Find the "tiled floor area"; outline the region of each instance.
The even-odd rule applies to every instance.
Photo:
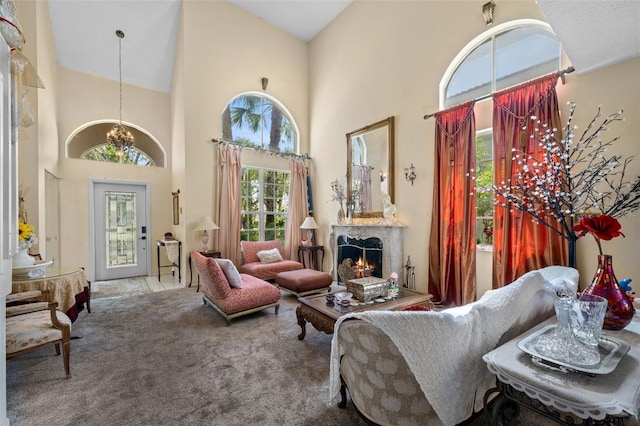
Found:
[[[97,281],[92,284],[92,298],[121,297],[136,294],[142,294],[150,292],[155,292],[180,288],[184,287],[177,279],[169,273],[162,276],[159,282],[157,275],[136,277],[107,281]]]

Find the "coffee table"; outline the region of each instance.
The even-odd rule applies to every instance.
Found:
[[[298,340],[303,340],[306,334],[306,324],[309,323],[318,330],[330,334],[334,332],[334,326],[337,320],[342,316],[352,312],[360,312],[372,310],[400,310],[411,306],[418,305],[426,307],[430,307],[432,295],[419,293],[405,288],[400,288],[398,295],[395,299],[387,300],[370,304],[354,306],[342,306],[336,302],[335,305],[327,305],[326,300],[326,293],[322,294],[298,298],[299,304],[296,310],[297,319],[302,331],[298,336]]]

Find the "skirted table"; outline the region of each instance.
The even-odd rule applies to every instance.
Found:
[[[626,342],[630,347],[629,351],[621,358],[614,370],[607,374],[585,374],[581,372],[564,372],[554,371],[535,365],[530,356],[518,348],[518,342],[537,329],[555,323],[555,317],[490,352],[483,357],[490,371],[496,375],[497,387],[488,391],[485,397],[485,409],[491,417],[490,424],[497,424],[499,418],[508,413],[517,415],[518,409],[511,404],[522,404],[562,424],[578,424],[568,414],[582,420],[584,424],[591,424],[595,421],[604,421],[608,424],[624,424],[629,416],[637,417],[640,407],[640,391],[638,385],[640,381],[640,319],[636,316],[625,329],[617,331],[603,330],[603,334]],[[497,400],[487,408],[487,402],[492,393],[498,393]]]
[[[45,276],[38,278],[16,278],[12,283],[12,292],[16,293],[20,292],[38,290],[45,292],[48,302],[58,302],[58,309],[66,314],[73,321],[77,320],[78,315],[84,308],[86,302],[87,312],[91,313],[90,304],[90,284],[82,268],[60,267],[51,266],[45,270]]]

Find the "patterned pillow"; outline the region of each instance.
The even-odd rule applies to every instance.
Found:
[[[264,250],[257,253],[258,258],[259,258],[261,263],[272,263],[280,261],[284,260],[283,259],[278,249],[274,248],[269,250]]]
[[[240,275],[236,267],[230,259],[215,258],[216,263],[220,266],[228,281],[231,287],[236,288],[242,288],[242,283]]]
[[[229,297],[231,294],[231,287],[224,273],[214,258],[210,258],[203,256],[196,251],[192,251],[192,260],[202,280],[203,292],[207,293],[207,289],[214,298],[223,299]]]

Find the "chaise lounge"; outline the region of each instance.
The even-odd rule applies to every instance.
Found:
[[[229,326],[232,319],[269,308],[274,307],[277,315],[279,308],[279,302],[281,295],[280,290],[273,285],[261,279],[245,274],[240,274],[230,260],[209,258],[202,255],[195,250],[191,254],[193,262],[201,278],[201,287],[204,302],[209,305],[225,318],[226,322]]]
[[[281,241],[276,240],[258,242],[248,241],[240,241],[243,263],[238,269],[242,273],[248,274],[263,280],[275,280],[277,274],[281,272],[296,270],[304,268],[303,264],[297,261],[289,260],[284,260],[283,247]]]
[[[495,378],[488,370],[481,356],[545,320],[554,314],[553,289],[566,284],[573,292],[577,289],[578,273],[574,268],[554,266],[527,273],[509,285],[486,293],[481,299],[471,304],[436,312],[398,312],[372,311],[346,316],[336,323],[332,344],[330,385],[332,401],[344,408],[347,402],[347,391],[358,412],[369,421],[380,425],[393,424],[459,424],[482,408],[484,393],[495,385]]]

